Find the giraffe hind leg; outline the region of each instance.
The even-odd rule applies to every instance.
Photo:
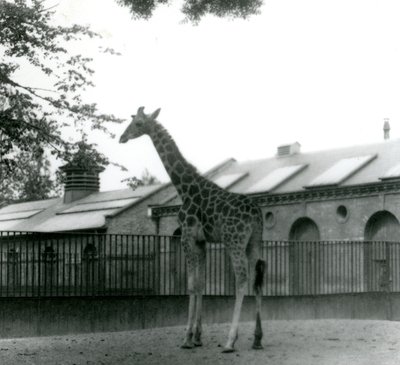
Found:
[[[263,335],[262,327],[261,322],[262,297],[262,289],[265,270],[266,265],[264,260],[258,259],[256,263],[254,268],[255,272],[254,283],[254,290],[256,298],[256,323],[254,335],[254,340],[252,348],[257,350],[259,349],[263,349],[261,342]]]

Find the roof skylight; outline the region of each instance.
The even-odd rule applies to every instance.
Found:
[[[366,155],[357,157],[345,158],[338,161],[324,172],[309,183],[306,187],[317,187],[322,186],[337,185],[343,182],[378,156],[376,155]]]
[[[230,187],[239,181],[243,178],[249,174],[247,173],[234,173],[230,174],[226,174],[218,177],[219,178],[213,179],[213,182],[223,188],[228,188]]]
[[[0,214],[0,221],[17,220],[29,218],[42,211],[44,209],[36,209],[38,210],[33,210],[18,212],[13,212]]]
[[[76,205],[59,213],[60,214],[78,213],[81,212],[95,211],[109,209],[121,208],[138,200],[140,198],[127,198],[129,199],[124,199],[105,201],[89,203],[79,204]]]
[[[296,165],[281,167],[274,170],[246,190],[246,193],[269,192],[276,188],[301,171],[308,165],[302,164],[300,165]]]
[[[400,164],[397,164],[391,168],[381,177],[380,178],[381,180],[392,179],[400,178]]]

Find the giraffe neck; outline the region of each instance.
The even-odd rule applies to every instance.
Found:
[[[149,127],[148,134],[152,140],[155,147],[172,182],[176,188],[181,198],[189,194],[190,187],[194,182],[198,183],[206,179],[200,175],[196,168],[186,161],[179,150],[176,144],[166,129],[156,121],[152,121]]]

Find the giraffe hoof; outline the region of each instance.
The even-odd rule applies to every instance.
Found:
[[[198,341],[194,341],[193,343],[195,347],[199,347],[203,346],[202,341],[200,340],[196,340]]]
[[[232,347],[224,347],[224,350],[223,348],[222,353],[231,353],[235,352],[235,349]]]
[[[252,346],[252,349],[257,350],[261,350],[265,348],[260,344],[255,344],[255,342]]]
[[[180,347],[183,349],[193,349],[195,345],[191,342],[186,342]]]

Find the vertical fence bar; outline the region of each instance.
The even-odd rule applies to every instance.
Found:
[[[144,294],[145,282],[145,265],[144,261],[145,255],[145,240],[144,236],[141,236],[141,254],[140,258],[141,268],[141,292],[142,296]]]
[[[224,274],[226,268],[224,264],[223,257],[224,252],[223,251],[222,243],[220,243],[218,247],[219,247],[219,271],[219,295],[223,295],[225,289]]]
[[[135,248],[134,253],[135,251],[134,257],[134,261],[133,261],[135,268],[134,266],[135,280],[135,289],[136,293],[139,287],[139,275],[138,260],[137,260],[139,253],[139,241],[138,236],[135,236],[135,244],[133,247]]]
[[[68,250],[67,254],[68,264],[68,281],[67,279],[68,285],[68,296],[71,296],[72,274],[72,241],[71,241],[74,236],[68,236]]]
[[[161,294],[160,287],[159,266],[159,255],[160,253],[159,248],[159,244],[161,237],[162,236],[157,235],[153,237],[153,251],[152,255],[153,279],[153,294],[155,295],[159,295]],[[171,244],[170,240],[169,243]]]
[[[7,235],[7,239],[6,244],[7,242],[6,251],[6,296],[9,297],[9,245],[10,235]]]
[[[110,291],[112,295],[116,295],[117,279],[118,266],[117,247],[118,234],[113,234],[110,238],[110,266],[111,264],[110,270],[111,282]]]
[[[36,242],[37,234],[34,234],[33,238],[32,239],[32,260],[31,269],[32,273],[31,278],[31,295],[34,296],[35,290],[35,269],[36,265],[35,264],[35,260]]]
[[[129,253],[129,245],[130,247],[129,240],[130,236],[129,235],[125,235],[125,281],[125,291],[127,295],[130,295],[131,293],[129,281],[131,276],[130,260]]]
[[[111,239],[110,235],[104,235],[104,245],[103,243],[104,251],[104,268],[105,274],[104,283],[105,281],[104,288],[104,295],[108,295],[109,293],[111,282],[111,276],[110,263],[111,259],[110,255],[111,255],[110,245]]]
[[[162,247],[163,265],[163,275],[162,273],[163,279],[163,290],[166,295],[168,295],[170,294],[167,288],[167,269],[168,265],[167,260],[167,249],[166,245],[167,243],[165,237],[163,237],[162,243]]]
[[[22,295],[23,276],[22,278],[23,269],[22,267],[23,261],[22,240],[19,236],[18,243],[18,256],[17,254],[18,262],[18,296],[21,297]],[[27,238],[27,236],[26,235],[25,238],[25,242]]]
[[[119,256],[118,258],[120,269],[119,271],[120,279],[118,280],[119,286],[117,290],[120,293],[118,294],[123,294],[123,235],[119,235],[118,255]]]
[[[146,286],[145,286],[147,295],[149,292],[150,294],[151,287],[150,276],[151,278],[150,265],[151,261],[150,242],[150,236],[146,236],[146,250],[145,255],[146,275],[145,277],[146,281]]]
[[[25,242],[25,248],[24,252],[25,258],[25,272],[24,276],[25,292],[24,296],[27,297],[28,297],[28,285],[29,281],[28,274],[28,255],[28,244],[30,240],[32,233],[29,233]],[[22,253],[21,255],[21,261],[22,259]]]
[[[162,250],[163,242],[165,238],[164,236],[158,236],[157,239],[157,246],[156,251],[157,249],[156,261],[155,259],[157,270],[156,269],[157,275],[157,282],[158,294],[161,295],[165,295],[165,293],[163,283],[163,272],[162,267],[163,263],[162,254]]]
[[[38,286],[37,293],[38,297],[41,297],[42,276],[42,236],[40,233],[38,236],[38,247],[37,251],[38,259],[38,280],[37,278]]]
[[[147,278],[148,280],[147,273],[147,261],[146,254],[148,246],[147,244],[148,240],[147,241],[147,236],[143,236],[143,243],[142,260],[143,274],[142,278],[143,282],[142,289],[142,295],[145,295],[147,290]]]
[[[4,232],[0,232],[1,241],[0,248],[0,297],[4,296],[3,295],[3,274],[4,268],[3,251],[3,244],[5,240],[5,238],[8,234],[8,232],[2,233]]]
[[[398,273],[398,262],[399,258],[398,253],[398,242],[393,242],[392,245],[393,254],[392,252],[393,264],[393,266],[391,270],[392,288],[392,292],[397,292],[398,290],[398,275],[395,275],[395,273]]]

